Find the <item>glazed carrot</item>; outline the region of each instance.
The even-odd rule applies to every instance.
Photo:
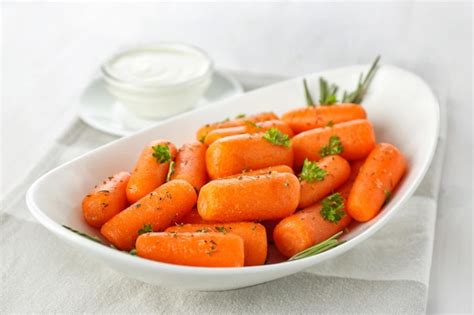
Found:
[[[252,134],[257,133],[264,132],[272,128],[276,128],[282,132],[282,133],[287,134],[290,138],[293,137],[293,132],[291,128],[284,121],[278,120],[267,120],[269,121],[257,122],[259,123],[247,122],[245,125],[226,128],[222,128],[213,130],[209,132],[205,138],[204,143],[208,146],[218,139],[234,135],[245,134]]]
[[[282,165],[293,166],[293,152],[288,139],[287,145],[281,145],[275,144],[265,139],[267,133],[263,134],[254,134],[250,135],[246,134],[232,136],[220,139],[216,141],[207,149],[206,158],[207,171],[211,179],[219,178],[237,174],[249,169],[254,170],[271,166]]]
[[[242,267],[244,264],[244,243],[241,237],[235,234],[209,233],[163,233],[147,233],[139,236],[136,242],[136,247],[137,255],[144,258],[167,263],[181,265],[205,267]]]
[[[406,171],[407,165],[405,158],[399,150],[393,145],[386,143],[379,143],[370,154],[361,168],[350,193],[347,206],[348,213],[357,221],[364,222],[369,220],[376,216]]]
[[[295,136],[292,141],[296,169],[300,169],[303,163],[306,158],[313,161],[318,160],[323,157],[329,155],[339,154],[348,161],[365,158],[375,146],[375,134],[371,123],[367,120],[360,119],[337,124],[332,127],[319,128],[303,132]]]
[[[311,162],[308,160],[305,161],[302,172],[300,176],[301,183],[300,198],[298,208],[305,208],[315,203],[332,192],[347,180],[351,172],[349,163],[343,158],[336,155],[332,155],[323,158],[317,162]]]
[[[88,224],[93,227],[99,228],[107,221],[115,215],[127,207],[126,186],[130,176],[129,172],[121,172],[109,178],[98,185],[83,199],[82,204],[83,215]]]
[[[192,210],[185,215],[179,220],[175,222],[174,223],[178,225],[189,224],[208,224],[219,223],[216,221],[208,221],[203,219],[199,214],[197,210],[197,208],[193,208]]]
[[[336,223],[326,220],[321,213],[323,206],[320,202],[293,214],[279,222],[274,229],[273,235],[273,239],[280,252],[286,256],[290,257],[307,248],[323,241],[345,228],[351,223],[352,219],[347,213],[344,207],[340,209],[341,219]],[[348,180],[337,190],[342,198],[346,202],[354,182],[365,160],[358,160],[350,163],[351,170]]]
[[[243,175],[249,176],[262,175],[269,174],[273,172],[286,173],[294,174],[294,172],[292,168],[286,165],[278,165],[276,166],[271,166],[266,168],[254,170],[250,170],[248,171],[244,170],[242,173],[225,177],[226,178],[237,178]]]
[[[130,203],[134,203],[152,191],[165,182],[169,169],[170,163],[174,158],[176,154],[176,147],[170,142],[163,140],[154,141],[144,148],[131,174],[127,187],[127,197]]]
[[[181,233],[185,232],[194,233],[199,232],[204,233],[215,232],[213,233],[235,234],[241,237],[244,242],[245,261],[243,265],[248,266],[260,265],[264,264],[267,254],[267,240],[265,228],[263,225],[251,222],[237,222],[235,223],[201,224],[190,224],[170,227],[165,230],[165,232],[174,232]]]
[[[206,220],[214,220],[222,222],[253,221],[280,219],[292,214],[296,209],[299,200],[300,188],[299,181],[295,175],[287,173],[272,173],[266,175],[246,176],[244,175],[238,178],[231,178],[214,180],[203,186],[200,192],[198,200],[198,211],[202,218]]]
[[[298,133],[312,129],[324,127],[329,125],[353,120],[366,118],[366,113],[363,107],[359,105],[347,103],[348,104],[336,104],[329,106],[308,107],[298,108],[285,113],[282,118],[290,127],[295,133]]]
[[[187,182],[183,180],[172,180],[162,185],[137,202],[115,216],[103,225],[101,229],[101,234],[111,243],[120,250],[130,250],[134,247],[135,241],[139,234],[146,232],[157,231],[163,230],[182,217],[192,209],[196,202],[197,197],[194,188]]]
[[[208,133],[213,130],[221,128],[233,127],[237,126],[241,126],[246,124],[246,122],[255,122],[253,123],[269,120],[276,120],[279,118],[272,112],[265,112],[257,114],[243,117],[230,120],[225,120],[223,121],[205,125],[199,129],[196,135],[197,140],[203,142]]]
[[[207,173],[205,160],[206,146],[198,142],[183,145],[179,150],[176,156],[173,172],[170,179],[182,179],[187,181],[198,191],[207,181]]]
[[[273,231],[276,226],[281,220],[266,220],[260,222],[265,228],[267,234],[267,238],[268,242],[273,242]]]

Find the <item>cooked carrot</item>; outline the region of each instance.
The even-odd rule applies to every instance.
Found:
[[[170,163],[174,158],[176,154],[176,147],[168,141],[162,140],[154,141],[144,148],[131,174],[127,187],[127,197],[130,203],[134,203],[152,191],[165,182],[169,169]]]
[[[366,113],[363,107],[359,105],[347,103],[348,104],[336,104],[329,106],[308,107],[298,108],[285,113],[282,118],[290,127],[295,133],[298,133],[312,129],[323,127],[334,124],[358,119],[362,119],[366,118]]]
[[[274,229],[273,235],[273,239],[279,251],[288,257],[290,257],[307,248],[325,240],[345,228],[351,223],[352,219],[344,208],[340,209],[340,215],[342,216],[338,222],[334,223],[325,219],[321,214],[322,207],[321,203],[317,203],[286,218],[279,222]],[[346,203],[354,182],[364,161],[365,160],[358,160],[350,163],[351,168],[349,177],[345,183],[337,190]]]
[[[347,180],[351,172],[349,163],[343,158],[336,155],[331,155],[323,158],[317,162],[312,162],[306,160],[303,167],[303,171],[300,176],[301,184],[299,208],[305,208],[315,203],[332,192]]]
[[[280,219],[292,214],[296,209],[299,200],[300,188],[299,181],[295,175],[287,173],[271,173],[271,174],[251,176],[241,176],[237,178],[231,178],[214,180],[203,186],[200,192],[198,200],[198,212],[204,220],[214,220],[222,222],[254,221]]]
[[[116,215],[102,226],[101,232],[104,237],[117,248],[123,250],[130,250],[134,247],[135,241],[139,234],[146,232],[157,231],[162,231],[174,222],[179,220],[192,209],[196,202],[197,197],[194,188],[187,182],[183,180],[172,180],[162,185],[123,211]]]
[[[235,234],[241,237],[244,242],[245,261],[243,265],[248,266],[260,265],[264,264],[267,254],[267,240],[265,228],[263,225],[251,222],[238,222],[234,223],[202,224],[191,224],[168,227],[165,232],[175,232],[179,233],[188,232],[193,233],[197,232],[206,233],[210,232],[227,234],[228,233]]]
[[[302,166],[305,159],[315,161],[325,156],[337,154],[350,161],[365,158],[375,146],[375,136],[372,124],[367,120],[361,119],[337,124],[332,127],[319,128],[303,132],[295,136],[292,140],[294,155],[295,168],[299,170]]]
[[[207,224],[218,223],[215,221],[207,221],[203,219],[202,218],[199,214],[197,210],[197,208],[193,208],[192,210],[185,215],[179,220],[174,223],[179,225],[186,224]]]
[[[121,172],[110,177],[94,188],[82,201],[82,208],[84,217],[87,223],[93,227],[100,228],[101,226],[115,215],[126,208],[128,204],[126,194],[126,188],[130,175],[128,172]]]
[[[282,133],[287,134],[290,138],[293,137],[293,132],[291,128],[284,121],[278,120],[267,120],[269,121],[257,122],[259,123],[248,122],[244,125],[232,127],[216,129],[209,132],[205,138],[204,142],[206,145],[210,145],[215,141],[222,138],[234,135],[245,134],[251,134],[264,132],[272,128],[276,128],[282,132]]]
[[[199,129],[196,135],[197,140],[203,142],[210,131],[221,128],[233,127],[237,126],[241,126],[246,124],[246,122],[255,122],[253,123],[269,120],[277,120],[279,117],[272,112],[264,112],[257,114],[243,117],[230,120],[225,120],[221,122],[211,123],[213,124],[207,124]]]
[[[362,222],[368,221],[377,215],[383,205],[387,200],[398,183],[406,171],[407,165],[405,158],[399,150],[393,145],[386,143],[379,143],[370,154],[361,168],[350,193],[347,206],[348,213],[356,220]]]
[[[283,144],[275,144],[265,139],[267,133],[263,134],[245,134],[232,136],[220,139],[209,146],[206,153],[206,163],[208,173],[211,179],[219,178],[237,174],[245,170],[254,170],[277,165],[286,165],[292,167],[293,163],[293,152],[288,140]]]
[[[292,168],[286,165],[278,165],[276,166],[271,166],[266,168],[254,170],[248,170],[250,171],[245,170],[241,173],[225,177],[226,178],[237,178],[243,175],[249,176],[262,175],[273,173],[273,172],[286,173],[294,174],[294,172]]]
[[[176,156],[174,167],[171,177],[171,179],[182,179],[187,181],[198,191],[207,181],[207,174],[205,158],[207,147],[201,143],[197,142],[183,145],[179,150]]]
[[[235,234],[209,233],[163,233],[147,233],[139,236],[136,242],[136,247],[137,255],[141,257],[153,260],[172,264],[203,267],[242,267],[244,264],[244,243],[241,237]]]
[[[273,231],[276,226],[281,220],[266,220],[260,222],[265,228],[267,234],[267,238],[268,242],[273,242]]]

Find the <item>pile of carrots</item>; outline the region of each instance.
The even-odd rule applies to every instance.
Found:
[[[115,174],[96,186],[82,201],[83,216],[89,225],[99,229],[103,237],[119,250],[135,252],[140,257],[167,263],[194,266],[217,267],[236,267],[266,264],[269,248],[274,245],[281,257],[289,258],[347,228],[352,221],[365,222],[377,215],[404,174],[407,166],[403,155],[394,145],[376,142],[373,126],[367,118],[365,110],[359,104],[342,103],[329,106],[296,108],[279,117],[273,113],[262,113],[205,125],[197,131],[195,142],[185,144],[178,149],[170,141],[158,140],[147,145],[141,153],[132,171]]]

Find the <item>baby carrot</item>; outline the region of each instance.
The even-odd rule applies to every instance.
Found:
[[[351,223],[352,219],[346,212],[344,202],[346,202],[354,182],[364,161],[358,160],[350,163],[351,167],[349,178],[338,190],[339,196],[331,195],[329,199],[322,203],[318,203],[302,210],[280,221],[274,229],[273,235],[273,239],[279,251],[286,256],[290,257],[307,248],[323,241],[345,228]],[[323,208],[326,210],[323,213],[327,216],[328,220],[322,215]],[[336,214],[332,216],[328,215]]]
[[[254,170],[244,171],[242,173],[225,177],[226,178],[237,178],[243,175],[248,176],[262,175],[269,174],[274,172],[285,173],[289,173],[294,174],[294,172],[292,168],[286,165],[279,165],[275,166],[271,166],[266,168]]]
[[[260,222],[265,228],[267,234],[267,238],[268,242],[273,242],[273,231],[276,226],[281,220],[266,220]]]
[[[154,141],[144,148],[131,174],[127,187],[127,197],[130,203],[134,203],[152,191],[165,182],[169,169],[170,163],[174,158],[176,154],[176,147],[168,141],[162,140]]]
[[[205,160],[206,146],[198,142],[183,145],[179,150],[176,156],[174,167],[172,172],[171,179],[182,179],[187,181],[198,191],[207,181],[207,173]]]
[[[149,194],[116,215],[102,226],[101,233],[107,240],[120,250],[130,250],[134,247],[135,241],[139,234],[147,232],[164,230],[174,222],[179,220],[192,209],[196,202],[197,197],[194,188],[187,182],[183,180],[172,180],[160,186]]]
[[[338,154],[350,161],[365,158],[375,146],[375,134],[371,123],[368,120],[360,119],[334,125],[333,127],[319,128],[303,132],[295,136],[292,140],[292,144],[294,153],[295,165],[297,169],[301,168],[305,159],[313,160],[318,160],[325,156]]]
[[[223,222],[254,221],[278,219],[283,218],[291,214],[295,211],[298,204],[300,192],[300,185],[296,176],[288,173],[272,173],[265,175],[247,176],[243,175],[237,178],[231,178],[214,180],[203,186],[200,192],[198,200],[198,212],[204,220],[213,220]]]
[[[372,151],[361,168],[350,193],[347,206],[348,213],[356,220],[362,222],[368,221],[377,215],[383,205],[387,200],[398,183],[406,171],[407,165],[405,158],[399,150],[393,145],[386,143],[380,143]]]
[[[232,127],[216,129],[209,132],[205,138],[204,142],[207,146],[211,144],[218,139],[234,135],[243,134],[251,134],[264,132],[272,128],[275,128],[279,130],[283,133],[288,135],[290,138],[293,137],[293,132],[291,128],[284,121],[278,120],[269,120],[256,123],[248,122],[244,125]]]
[[[348,104],[335,104],[331,106],[305,107],[292,110],[286,113],[282,116],[282,120],[286,122],[295,133],[298,133],[312,129],[323,127],[334,124],[358,119],[362,119],[366,118],[366,113],[363,107],[359,105],[347,103]]]
[[[198,232],[203,233],[208,233],[210,232],[227,234],[228,233],[239,235],[243,239],[244,245],[245,260],[244,265],[249,266],[260,265],[264,264],[267,254],[267,240],[265,227],[260,224],[251,222],[237,222],[235,223],[201,224],[190,224],[170,227],[165,230],[165,232],[175,232],[180,233],[187,232],[194,233]]]
[[[350,174],[350,165],[345,159],[336,155],[324,157],[317,162],[310,162],[309,160],[305,160],[302,172],[300,176],[301,183],[300,198],[298,208],[305,208],[315,203],[332,192],[346,181]]]
[[[193,208],[192,210],[185,215],[179,220],[174,223],[178,225],[189,224],[210,224],[217,223],[219,222],[213,221],[208,221],[203,219],[199,214],[197,210],[197,208]]]
[[[241,237],[235,234],[209,233],[163,233],[147,233],[139,236],[136,242],[136,250],[138,256],[148,259],[172,264],[203,267],[242,267],[244,264],[244,243]]]
[[[82,204],[83,215],[88,224],[93,227],[100,228],[101,226],[115,215],[127,207],[126,186],[130,176],[129,172],[121,172],[109,178],[98,185],[83,199]]]
[[[220,139],[211,144],[207,150],[206,155],[206,163],[208,173],[211,179],[219,178],[237,174],[249,169],[254,170],[271,166],[282,165],[293,166],[293,152],[287,137],[280,142],[279,140],[285,136],[275,129],[271,129],[264,134],[245,134],[232,136]],[[271,135],[282,135],[272,143],[273,138],[269,136],[271,132]]]

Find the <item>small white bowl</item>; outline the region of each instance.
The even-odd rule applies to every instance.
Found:
[[[190,109],[199,101],[211,83],[213,70],[213,62],[205,52],[198,48],[188,45],[180,43],[167,43],[169,42],[136,47],[121,52],[111,57],[102,65],[101,70],[109,92],[130,112],[141,118],[151,119],[164,118],[172,116]],[[191,74],[183,80],[173,80],[169,82],[163,81],[154,81],[137,80],[131,76],[127,77],[114,68],[114,63],[121,58],[129,55],[153,52],[174,52],[178,55],[188,55],[193,57],[197,61],[203,63],[199,71]],[[186,71],[185,65],[175,65],[182,68],[173,69],[179,74]]]
[[[41,224],[73,247],[99,259],[112,268],[131,277],[152,284],[183,289],[204,290],[223,290],[240,288],[266,282],[296,273],[349,250],[382,228],[410,197],[420,183],[430,164],[437,144],[439,124],[439,105],[431,90],[422,79],[411,73],[395,67],[384,65],[376,73],[363,105],[375,127],[377,140],[395,144],[406,156],[409,166],[406,174],[390,201],[373,220],[357,225],[344,235],[346,242],[339,246],[315,256],[289,262],[268,265],[238,268],[210,268],[181,266],[157,262],[130,255],[89,240],[62,227],[66,225],[89,234],[99,236],[98,232],[87,225],[82,217],[81,200],[94,185],[111,174],[132,169],[136,157],[144,145],[157,138],[169,139],[178,145],[195,140],[195,132],[201,125],[243,113],[254,113],[272,110],[279,114],[299,106],[304,106],[305,102],[301,77],[283,82],[210,105],[163,121],[151,128],[113,142],[73,160],[49,172],[36,181],[27,192],[27,203],[32,214]],[[342,90],[353,90],[361,72],[368,70],[368,66],[354,66],[305,76],[312,91],[317,91],[317,83],[320,76],[338,84]],[[320,97],[315,92],[313,97]]]

